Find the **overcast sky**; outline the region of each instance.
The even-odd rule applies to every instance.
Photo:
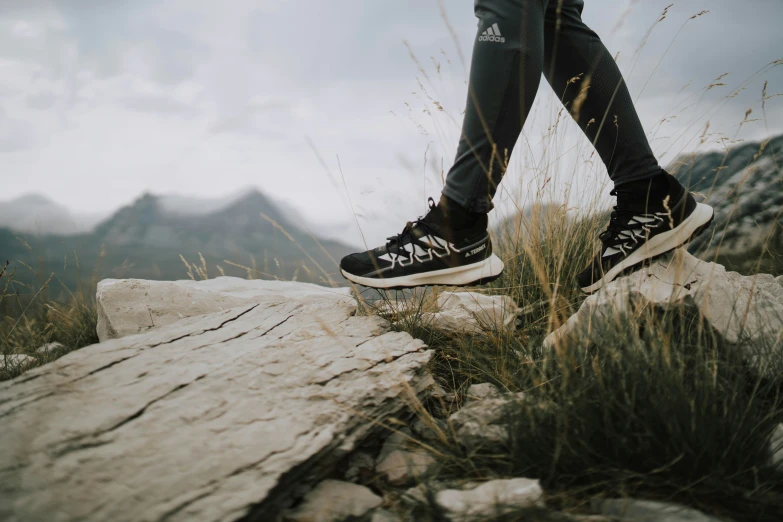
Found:
[[[110,211],[132,201],[144,191],[220,197],[252,185],[292,205],[321,229],[349,230],[351,243],[359,241],[350,202],[371,242],[399,231],[404,223],[422,213],[426,197],[439,195],[441,164],[447,171],[455,152],[466,92],[467,65],[477,29],[471,0],[444,0],[445,13],[457,39],[453,39],[436,0],[224,0],[0,0],[0,201],[37,191],[79,212]],[[585,0],[584,18],[618,59],[656,153],[664,166],[680,152],[719,146],[720,139],[760,139],[783,131],[783,96],[766,100],[766,123],[761,112],[762,85],[768,80],[768,96],[783,92],[783,65],[751,78],[769,62],[783,58],[783,3],[779,0],[699,0],[677,1],[636,52],[670,0]],[[590,159],[591,148],[571,122],[562,123],[554,137],[543,138],[560,107],[543,81],[532,118],[527,122],[501,197],[514,193],[529,202],[549,176],[557,190],[573,181],[580,194],[607,181],[604,167]],[[699,137],[710,120],[708,141],[699,147]],[[704,91],[716,77],[728,72],[717,87]],[[750,107],[753,121],[738,127]],[[693,20],[688,18],[706,8],[710,12]],[[724,98],[743,85],[745,89],[729,99]],[[404,41],[419,61],[416,65]]]

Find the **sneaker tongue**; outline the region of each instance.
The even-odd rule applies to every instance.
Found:
[[[429,231],[418,225],[414,225],[411,229],[411,234],[417,239],[419,239],[428,235],[429,235]],[[442,236],[441,231],[441,227],[436,223],[431,222],[427,222],[427,226],[433,231],[435,232],[440,236]]]
[[[387,246],[391,247],[400,242],[400,247],[407,243],[411,242],[410,238],[408,234],[414,238],[419,239],[428,235],[428,232],[416,223],[408,223],[406,229],[399,235],[388,238]],[[439,231],[440,229],[435,225],[431,223],[428,223],[429,228]]]

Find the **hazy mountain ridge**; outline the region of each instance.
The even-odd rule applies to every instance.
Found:
[[[356,249],[338,241],[314,238],[306,231],[307,224],[284,206],[255,189],[219,200],[203,200],[179,196],[146,194],[101,222],[92,231],[70,235],[12,231],[8,219],[1,218],[12,206],[7,203],[0,206],[0,262],[8,260],[18,268],[15,278],[30,283],[53,272],[69,289],[92,278],[116,277],[177,280],[188,276],[180,255],[191,263],[199,262],[202,254],[207,263],[210,277],[219,275],[217,264],[229,275],[325,282],[329,277],[342,282],[335,264],[342,256]],[[761,143],[747,143],[732,148],[726,153],[716,152],[698,153],[678,158],[668,169],[693,190],[704,194],[717,213],[713,227],[691,245],[691,251],[705,258],[714,258],[731,269],[749,273],[761,257],[760,271],[783,273],[783,174],[783,136],[778,136]],[[32,195],[14,200],[14,204],[65,209],[43,197]],[[508,218],[494,229],[497,234],[515,223]],[[545,206],[538,210],[545,214],[553,209]],[[252,268],[250,272],[233,264]]]
[[[718,255],[719,262],[732,269],[743,271],[751,270],[753,265],[762,257],[761,270],[778,272],[783,252],[783,134],[762,142],[754,142],[738,145],[725,152],[712,152],[678,157],[668,170],[693,191],[704,195],[707,201],[715,210],[715,219],[711,229],[692,243],[690,250],[706,258]]]
[[[99,225],[127,207],[122,207],[112,212],[77,212],[38,193],[29,193],[7,201],[0,201],[0,228],[6,228],[18,233],[42,235],[74,235],[92,232]],[[260,193],[255,187],[247,187],[231,194],[219,197],[206,197],[169,193],[149,196],[156,200],[158,210],[165,214],[179,216],[201,216],[218,212],[227,208],[248,197],[256,197]],[[300,212],[284,202],[267,197],[264,203],[265,207],[274,208],[275,214],[293,224],[320,225],[316,223],[310,223]]]
[[[69,236],[22,234],[0,227],[0,258],[20,266],[16,277],[28,282],[34,278],[21,262],[42,273],[56,273],[69,287],[88,278],[94,270],[99,278],[110,277],[159,279],[173,280],[187,278],[187,270],[180,257],[191,263],[200,263],[199,254],[206,260],[211,278],[220,275],[217,264],[229,275],[247,276],[249,272],[230,263],[255,269],[250,275],[257,278],[297,279],[301,281],[324,282],[330,277],[339,281],[335,261],[354,249],[339,242],[313,237],[288,219],[285,214],[270,198],[257,191],[246,193],[225,206],[209,213],[185,215],[171,212],[162,201],[164,197],[146,194],[102,222],[91,232]],[[79,259],[79,274],[75,269],[75,254]],[[263,218],[263,214],[275,223]]]
[[[101,213],[82,213],[74,212],[63,205],[55,202],[40,194],[33,193],[24,195],[9,201],[0,202],[0,227],[28,234],[50,234],[71,235],[89,232],[106,216]]]

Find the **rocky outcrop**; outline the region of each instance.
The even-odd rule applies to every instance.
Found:
[[[765,252],[779,252],[783,244],[783,221],[780,216],[783,205],[783,178],[780,171],[783,166],[783,134],[761,142],[745,142],[731,147],[726,150],[687,154],[677,158],[667,169],[692,191],[705,197],[707,203],[715,209],[714,224],[709,233],[703,234],[694,240],[688,249],[704,259],[713,259],[716,253],[722,262],[729,263],[732,268],[748,273],[754,272],[760,257],[772,261],[776,255],[768,256]],[[762,271],[773,269],[776,263],[762,262]]]
[[[350,288],[330,288],[304,283],[257,280],[249,280],[233,277],[219,277],[206,280],[153,281],[133,279],[106,279],[98,283],[96,297],[98,316],[97,332],[101,342],[147,331],[157,327],[166,326],[184,318],[222,311],[239,306],[257,303],[262,299],[274,296],[281,298],[301,299],[313,295],[350,295]]]
[[[342,293],[296,286],[300,292],[274,291],[277,283],[244,282],[249,293],[265,287],[251,298],[254,302],[200,316],[185,318],[153,330],[83,348],[0,386],[0,417],[3,423],[3,442],[0,446],[0,519],[9,521],[134,520],[273,520],[330,473],[334,466],[391,416],[398,416],[416,394],[423,398],[432,382],[424,367],[430,356],[423,343],[404,333],[388,332],[388,323],[381,318],[356,316],[356,303]],[[166,291],[183,287],[199,292],[224,281],[167,285]],[[145,285],[147,295],[161,300],[168,294],[151,283],[137,282],[136,291]],[[103,307],[118,334],[126,330],[110,315],[104,298]],[[130,282],[110,285],[128,285],[125,295],[134,295]],[[113,290],[104,285],[104,297]]]
[[[286,522],[340,522],[352,517],[360,517],[382,504],[382,499],[364,486],[333,480],[325,480],[307,494],[302,503],[294,510],[285,516]]]
[[[699,260],[681,248],[626,277],[620,277],[586,299],[577,312],[561,327],[545,339],[545,346],[550,347],[567,338],[578,339],[590,339],[594,332],[606,331],[614,325],[617,317],[647,306],[653,306],[665,311],[674,305],[695,308],[726,345],[740,347],[750,365],[764,375],[770,375],[783,370],[783,340],[780,335],[783,318],[783,287],[772,275],[743,276],[735,272],[728,272],[720,265]]]
[[[437,300],[437,312],[426,312],[421,315],[422,323],[438,329],[456,333],[465,333],[474,334],[486,331],[500,331],[513,332],[516,326],[516,319],[520,311],[513,299],[509,296],[495,295],[491,296],[472,292],[441,292]]]
[[[509,444],[509,428],[512,418],[520,414],[522,404],[525,400],[525,394],[520,392],[516,394],[471,401],[449,417],[448,422],[451,427],[458,442],[469,451],[483,450],[487,452],[494,451],[500,451]]]
[[[525,478],[516,478],[512,479],[501,479],[489,481],[471,489],[448,489],[438,492],[436,496],[436,502],[444,511],[447,518],[454,522],[470,522],[492,518],[526,507],[542,504],[543,491],[538,481]]]
[[[479,401],[487,399],[497,399],[503,397],[499,389],[490,383],[481,383],[479,384],[474,384],[469,387],[466,396],[466,404],[475,401]]]
[[[432,474],[437,467],[437,462],[434,457],[424,451],[402,451],[398,450],[393,452],[384,458],[376,467],[376,472],[382,476],[393,486],[404,486],[421,480]]]
[[[438,466],[436,459],[419,445],[413,443],[414,438],[410,429],[404,428],[399,431],[392,433],[385,441],[375,461],[375,473],[393,486],[404,486],[425,478],[434,472]]]

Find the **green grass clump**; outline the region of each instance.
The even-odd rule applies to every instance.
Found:
[[[562,323],[574,313],[586,296],[575,286],[576,277],[591,261],[597,250],[597,238],[608,222],[608,213],[592,210],[578,217],[567,214],[565,205],[534,210],[529,216],[523,213],[501,224],[495,238],[495,250],[505,263],[504,271],[499,279],[491,284],[491,292],[509,295],[525,310],[525,334],[539,337]]]
[[[67,291],[64,300],[52,299],[50,286],[55,277],[49,277],[37,289],[14,280],[14,271],[9,271],[7,265],[0,269],[0,310],[2,314],[0,321],[0,381],[13,378],[30,369],[54,360],[74,350],[98,342],[96,327],[97,319],[94,285],[88,290]]]
[[[551,507],[580,511],[593,499],[605,496],[628,496],[681,503],[732,520],[783,520],[783,471],[770,465],[769,437],[779,422],[783,422],[783,375],[764,375],[742,355],[768,346],[727,346],[692,305],[673,306],[667,310],[632,307],[587,337],[567,340],[549,350],[543,347],[543,337],[566,318],[583,300],[573,280],[595,250],[591,244],[603,224],[601,216],[589,216],[577,221],[557,211],[549,213],[545,222],[523,222],[518,249],[510,242],[498,246],[509,270],[490,291],[512,295],[526,312],[516,332],[487,331],[480,335],[449,335],[428,328],[415,312],[396,326],[426,341],[435,352],[430,367],[439,384],[456,397],[452,405],[435,402],[421,415],[444,419],[460,405],[470,384],[490,381],[505,392],[524,392],[526,399],[508,410],[509,437],[504,447],[465,452],[449,429],[436,448],[445,464],[436,481],[475,480],[521,476],[541,479]],[[501,520],[535,520],[528,509],[505,516]],[[423,506],[431,520],[439,520],[435,506]]]

